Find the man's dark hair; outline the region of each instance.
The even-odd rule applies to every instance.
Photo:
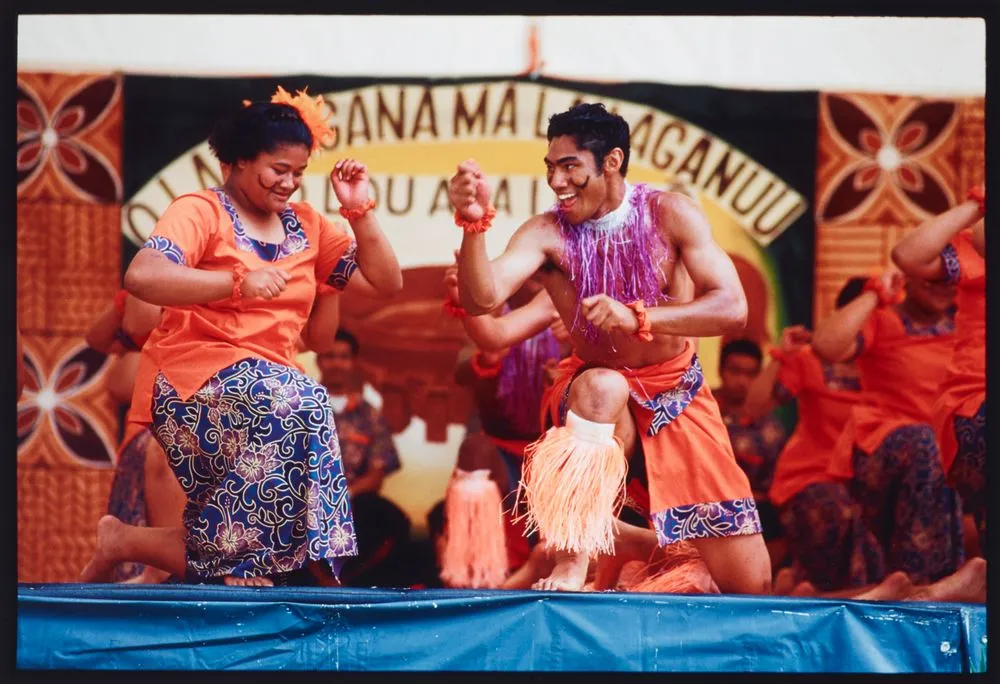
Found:
[[[279,103],[261,103],[257,102],[240,108],[220,118],[208,140],[211,150],[221,163],[232,165],[239,161],[253,161],[262,152],[272,152],[282,144],[301,144],[311,149],[313,136],[296,109],[290,105]]]
[[[553,115],[550,119],[547,131],[547,138],[549,142],[555,137],[567,135],[573,138],[577,147],[592,152],[596,162],[598,173],[602,173],[603,163],[607,154],[616,147],[622,150],[623,158],[619,173],[624,177],[627,173],[630,154],[630,132],[628,123],[623,117],[608,112],[602,103],[581,103],[564,112]]]
[[[760,346],[752,340],[746,339],[736,339],[725,343],[721,350],[720,359],[720,369],[724,366],[727,359],[731,354],[737,354],[749,356],[755,359],[759,364],[762,360],[762,352]]]
[[[336,334],[335,339],[336,341],[345,342],[349,345],[353,358],[358,356],[360,347],[357,338],[349,332],[340,328]]]
[[[837,295],[835,305],[837,309],[842,308],[862,294],[868,278],[862,277],[853,277],[848,279]]]

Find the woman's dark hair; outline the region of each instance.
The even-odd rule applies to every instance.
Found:
[[[608,112],[602,103],[581,103],[564,112],[553,115],[550,119],[547,131],[548,142],[559,136],[568,135],[572,137],[579,148],[590,151],[595,158],[598,174],[602,172],[603,162],[608,153],[616,147],[622,149],[623,157],[620,173],[624,178],[627,174],[630,152],[630,136],[629,125],[623,117]]]
[[[271,152],[282,144],[301,144],[311,149],[313,142],[313,136],[294,107],[286,104],[253,103],[223,117],[217,123],[208,141],[211,149],[220,162],[231,165],[241,160],[253,160],[262,152]]]
[[[861,277],[853,277],[848,279],[838,294],[836,299],[835,306],[838,309],[842,308],[862,294],[867,278]]]

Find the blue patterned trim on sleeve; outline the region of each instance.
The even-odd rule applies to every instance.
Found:
[[[334,268],[326,283],[339,290],[344,290],[352,277],[359,267],[356,256],[357,248],[357,242],[352,240],[344,253]]]
[[[153,249],[163,254],[174,263],[181,265],[187,265],[186,257],[181,249],[175,243],[168,239],[160,236],[152,236],[143,244],[143,248]]]
[[[960,277],[960,262],[958,258],[957,251],[953,245],[949,244],[944,247],[941,253],[941,257],[943,261],[946,273],[946,281],[950,284],[958,284]]]

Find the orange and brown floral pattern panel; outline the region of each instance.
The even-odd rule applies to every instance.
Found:
[[[981,178],[984,165],[983,99],[947,100],[872,94],[824,94],[820,95],[816,201],[816,264],[814,298],[814,322],[830,314],[836,295],[846,278],[858,275],[869,275],[889,266],[891,248],[910,229],[929,217],[944,211],[963,198],[967,187]]]
[[[106,507],[119,431],[119,418],[105,391],[106,359],[86,347],[83,338],[92,321],[108,306],[120,283],[122,174],[122,79],[117,75],[19,73],[17,79],[17,290],[18,324],[24,339],[25,388],[18,405],[18,577],[20,581],[51,582],[74,581],[93,549],[96,522]]]

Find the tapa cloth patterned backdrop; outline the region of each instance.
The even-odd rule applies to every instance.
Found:
[[[81,75],[22,73],[17,78],[17,294],[18,324],[23,336],[27,381],[18,409],[18,580],[45,582],[74,581],[93,550],[96,522],[106,507],[120,422],[104,388],[105,358],[87,348],[82,338],[96,317],[109,305],[121,279],[121,182],[122,78],[117,75]]]
[[[962,201],[969,186],[984,181],[985,162],[984,99],[955,100],[930,99],[874,94],[845,94],[823,93],[820,100],[815,210],[816,230],[816,259],[813,321],[820,321],[832,311],[837,292],[848,277],[872,275],[891,265],[890,250],[912,227]]]

